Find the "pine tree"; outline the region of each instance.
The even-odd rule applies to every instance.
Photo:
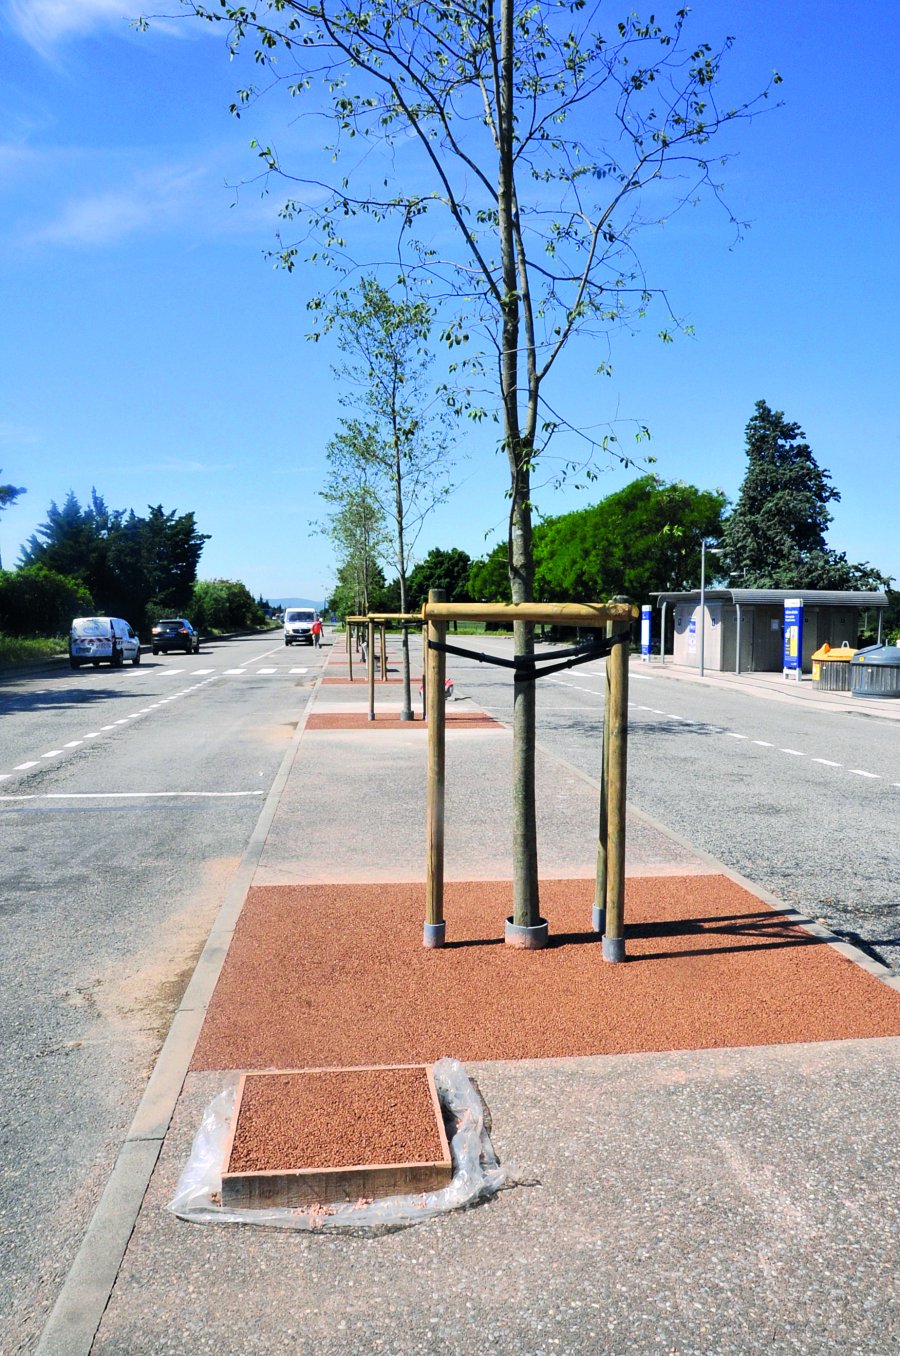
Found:
[[[832,589],[880,587],[888,580],[867,563],[854,564],[826,545],[825,532],[833,518],[826,505],[841,500],[828,472],[819,466],[800,426],[760,400],[746,428],[748,466],[735,508],[725,524],[723,539],[731,584],[738,587]]]

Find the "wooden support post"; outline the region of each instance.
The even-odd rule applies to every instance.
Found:
[[[428,726],[427,736],[426,865],[426,913],[423,931],[423,945],[433,948],[442,946],[445,938],[445,925],[443,909],[444,860],[445,750],[445,653],[430,648],[428,641],[443,643],[446,636],[446,622],[429,622],[423,630],[423,668]],[[429,601],[440,602],[445,600],[445,591],[429,590]]]
[[[383,621],[380,625],[381,674],[382,682],[387,682],[388,674],[387,663],[386,640],[386,625]]]
[[[608,659],[605,668],[603,725],[601,739],[600,762],[601,766],[599,816],[596,867],[595,892],[592,919],[593,930],[602,936],[606,925],[608,840],[609,768],[610,688],[610,675]]]
[[[351,633],[352,631],[352,625],[348,620],[347,624],[347,655],[349,671],[349,680],[352,684],[353,678],[353,646]]]
[[[613,962],[625,960],[624,913],[628,700],[628,672],[629,648],[627,638],[615,645],[607,661],[609,688],[609,724],[606,738],[608,766],[606,895],[606,914],[602,945],[603,959]]]
[[[374,721],[375,717],[375,665],[374,642],[374,622],[370,619],[367,624],[367,637],[366,660],[369,702],[368,720]]]

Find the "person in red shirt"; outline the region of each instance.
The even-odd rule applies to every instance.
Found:
[[[323,633],[323,628],[321,620],[316,616],[311,628],[314,646],[319,647],[321,642],[321,638]]]

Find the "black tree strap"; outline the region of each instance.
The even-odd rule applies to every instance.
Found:
[[[626,631],[559,651],[548,657],[553,663],[540,663],[536,657],[529,655],[519,656],[509,659],[440,642],[428,640],[428,648],[443,653],[515,670],[513,682],[519,684],[535,681],[539,678],[601,658],[608,657],[614,645],[628,641],[630,633]]]

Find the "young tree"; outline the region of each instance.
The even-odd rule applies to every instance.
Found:
[[[11,506],[27,490],[23,487],[17,487],[11,484],[0,484],[0,512]],[[2,569],[2,558],[0,558],[0,569]]]
[[[759,400],[746,427],[748,466],[734,510],[724,525],[723,541],[730,578],[742,587],[779,588],[877,588],[890,582],[867,562],[854,564],[826,545],[825,532],[832,519],[827,504],[841,500],[828,472],[819,467],[799,425]]]
[[[333,467],[320,497],[335,507],[328,516],[328,525],[324,530],[331,540],[337,554],[341,607],[334,609],[344,615],[364,615],[371,611],[373,588],[383,587],[384,579],[381,563],[387,554],[389,546],[384,513],[375,496],[369,479],[370,463],[367,456],[342,459],[340,468]],[[365,436],[360,432],[359,441]]]
[[[255,61],[273,85],[299,97],[321,84],[335,134],[326,159],[291,176],[304,187],[284,208],[285,219],[302,219],[314,238],[317,260],[351,267],[346,234],[362,217],[397,224],[393,255],[406,276],[423,273],[447,308],[443,336],[452,347],[480,340],[470,361],[469,378],[493,371],[493,392],[474,414],[497,413],[509,470],[508,568],[515,602],[533,598],[532,473],[550,438],[567,423],[546,401],[545,388],[560,356],[576,334],[603,335],[643,311],[653,291],[635,258],[635,234],[709,189],[718,198],[710,145],[725,126],[749,117],[768,90],[750,100],[722,104],[717,91],[723,49],[686,39],[687,10],[679,7],[669,28],[632,14],[600,31],[600,7],[546,0],[478,0],[466,5],[404,0],[273,0],[262,14],[226,0],[206,4],[183,0],[189,13],[229,23],[231,56],[249,39]],[[514,703],[514,914],[517,924],[534,925],[539,914],[534,790],[535,696],[533,684],[518,684]],[[264,174],[290,174],[271,146],[258,146]],[[516,626],[516,652],[533,653],[533,627]],[[251,85],[239,92],[232,110],[239,116],[260,91]],[[280,257],[289,269],[298,257],[298,244],[284,242]],[[344,174],[328,167],[361,148]]]
[[[375,278],[364,278],[355,292],[341,291],[327,314],[326,329],[334,328],[344,361],[337,374],[352,387],[351,393],[340,396],[342,404],[361,411],[365,419],[342,420],[341,428],[327,449],[330,472],[325,497],[333,496],[342,482],[364,487],[388,528],[385,540],[385,558],[396,568],[400,591],[400,612],[407,612],[407,578],[413,549],[426,517],[451,489],[445,479],[448,456],[439,420],[430,413],[426,381],[432,359],[427,347],[432,317],[430,309],[422,300],[395,300]],[[401,719],[412,720],[408,631],[402,628],[403,697]]]

